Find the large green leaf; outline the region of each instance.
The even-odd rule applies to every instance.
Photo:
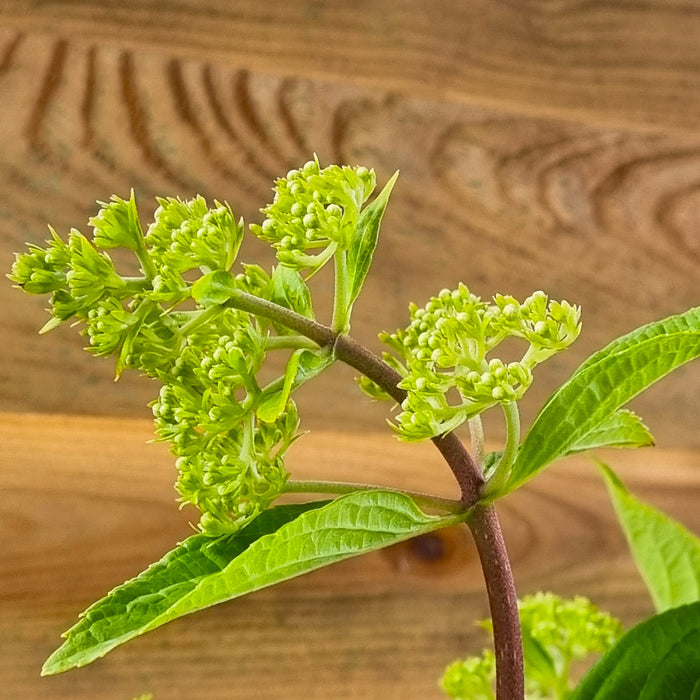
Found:
[[[358,297],[368,272],[377,243],[381,221],[387,206],[390,194],[399,175],[398,170],[387,183],[377,197],[361,212],[357,226],[357,233],[348,252],[348,272],[350,280],[349,292],[349,305],[351,306]]]
[[[579,367],[569,380],[552,395],[538,415],[520,448],[505,491],[513,491],[556,459],[585,443],[591,433],[601,428],[619,408],[650,385],[677,367],[700,355],[700,306],[681,314],[642,327],[614,341],[592,356]]]
[[[631,495],[620,480],[608,466],[599,463],[616,511],[641,574],[647,585],[657,610],[661,611],[700,600],[700,540],[683,526],[663,513],[638,500]]]
[[[656,700],[671,698],[686,700],[697,698],[700,685],[700,602],[662,612],[629,630],[598,662],[583,679],[569,700]]]
[[[65,634],[66,642],[47,659],[42,672],[45,676],[88,664],[124,642],[179,617],[331,564],[459,521],[460,516],[433,516],[424,514],[409,496],[392,491],[361,491],[342,496],[324,505],[316,503],[299,506],[280,506],[266,511],[236,535],[212,539],[199,534],[191,537],[136,578],[115,589],[88,609],[77,624]]]
[[[189,594],[202,582],[221,571],[260,537],[271,534],[309,509],[323,506],[326,502],[279,506],[267,510],[236,534],[214,538],[201,534],[191,536],[139,575],[114,589],[104,598],[98,601],[81,614],[79,621],[63,635],[67,640],[45,663],[42,673],[48,675],[85,665],[102,656],[115,647],[173,618],[168,614],[173,604]]]

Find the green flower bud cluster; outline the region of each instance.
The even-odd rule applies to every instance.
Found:
[[[521,338],[531,343],[526,360],[530,367],[542,362],[554,354],[566,348],[577,338],[580,331],[580,309],[566,301],[557,302],[549,299],[543,291],[537,291],[521,304],[511,296],[498,295],[494,296],[494,303],[500,312],[494,321],[493,326],[512,336]]]
[[[569,677],[571,663],[583,659],[589,655],[605,653],[617,640],[623,632],[620,622],[607,613],[599,611],[587,598],[563,599],[553,594],[540,592],[526,597],[518,603],[523,639],[526,697],[534,698],[568,697],[571,683]],[[491,700],[495,697],[492,687],[496,677],[493,653],[485,649],[481,656],[458,660],[447,667],[440,684],[449,697],[461,700],[487,698]],[[488,619],[480,624],[486,629],[492,632],[492,622]]]
[[[11,278],[15,282],[27,292],[33,294],[48,294],[65,288],[67,284],[66,271],[70,261],[70,248],[57,234],[51,227],[51,238],[47,243],[47,248],[42,248],[35,245],[29,245],[27,253],[17,255],[12,269]]]
[[[154,214],[154,221],[148,228],[145,239],[151,257],[158,268],[166,268],[171,272],[181,273],[198,268],[206,272],[219,269],[228,270],[233,265],[243,237],[243,220],[236,221],[232,211],[228,205],[215,202],[215,207],[211,210],[203,197],[198,196],[192,200],[184,201],[178,198],[157,198],[159,205]]]
[[[212,436],[203,449],[181,457],[177,461],[179,475],[176,486],[183,502],[196,506],[202,512],[199,527],[206,535],[215,536],[235,532],[269,506],[280,494],[288,478],[283,459],[285,451],[297,435],[298,417],[295,405],[290,401],[287,410],[272,425],[257,421],[253,413],[247,415],[245,429]]]
[[[146,250],[154,268],[152,298],[162,302],[179,302],[188,297],[190,285],[183,279],[182,274],[195,268],[205,273],[217,270],[229,270],[234,263],[242,241],[244,230],[242,220],[236,220],[230,206],[216,202],[211,210],[203,197],[198,196],[192,200],[184,201],[178,198],[157,198],[159,205],[154,214],[154,222],[148,227],[145,239]]]
[[[441,680],[440,684],[445,693],[456,700],[496,700],[492,687],[496,677],[496,665],[494,653],[485,649],[482,655],[455,661],[447,667]]]
[[[568,660],[581,659],[592,653],[605,653],[617,640],[623,632],[620,622],[609,614],[601,611],[587,598],[580,596],[570,599],[563,599],[551,593],[539,593],[525,597],[519,604],[519,611],[523,633],[535,640],[550,654],[559,672],[563,672]]]
[[[45,248],[34,246],[17,258],[10,278],[30,293],[51,294],[53,319],[46,329],[72,317],[83,322],[91,353],[102,356],[117,355],[117,377],[124,368],[135,368],[164,383],[158,399],[152,404],[158,438],[170,441],[180,469],[176,486],[183,502],[193,504],[202,511],[201,528],[210,535],[233,531],[260,512],[279,494],[287,478],[283,462],[284,451],[297,436],[298,418],[296,407],[288,397],[272,418],[269,410],[263,413],[269,422],[257,418],[257,404],[265,398],[255,379],[263,364],[269,333],[287,334],[269,321],[226,306],[180,306],[191,299],[193,282],[182,275],[197,268],[204,274],[220,270],[228,272],[235,260],[243,233],[243,222],[236,222],[230,208],[217,202],[211,210],[201,196],[191,200],[161,199],[153,221],[144,237],[133,194],[128,200],[113,196],[89,222],[93,229],[92,241],[73,229],[65,243],[54,231]],[[294,292],[302,298],[306,288],[296,272],[274,278],[259,266],[245,265],[234,279],[240,290],[271,301],[283,281],[296,274]],[[124,247],[134,252],[144,274],[143,278],[120,277],[106,249]]]
[[[276,180],[274,202],[261,210],[266,217],[261,225],[251,225],[251,231],[260,238],[269,242],[276,248],[278,259],[287,266],[297,269],[308,268],[316,270],[331,258],[336,249],[347,250],[355,234],[360,211],[376,186],[375,172],[364,167],[332,166],[321,169],[317,160],[307,162],[301,169],[290,171],[285,178]],[[324,249],[318,253],[306,253],[319,249]]]
[[[104,296],[124,297],[128,295],[125,280],[117,274],[111,259],[105,254],[99,253],[85,236],[76,230],[72,230],[69,237],[70,257],[70,268],[66,275],[69,292],[84,313]]]
[[[159,305],[148,299],[133,300],[124,307],[124,303],[112,298],[107,298],[89,310],[84,334],[88,336],[90,344],[87,350],[97,355],[106,356],[117,353],[117,376],[125,369],[137,369],[152,377],[161,378],[168,376],[177,358],[182,340],[179,325],[173,316],[163,312]]]
[[[465,421],[497,403],[507,403],[519,400],[532,382],[532,370],[536,364],[568,346],[578,336],[580,310],[566,302],[550,302],[544,293],[538,291],[521,304],[511,297],[497,296],[492,303],[484,302],[461,283],[456,290],[443,290],[424,307],[410,306],[411,322],[405,330],[379,336],[396,354],[392,364],[404,377],[399,386],[408,392],[395,426],[400,437],[409,441],[426,439],[449,432]],[[501,359],[486,356],[507,337],[523,338],[529,347],[520,360],[506,364]],[[380,396],[366,381],[360,385],[372,395]]]
[[[93,242],[97,248],[126,248],[138,253],[143,247],[143,235],[135,201],[134,191],[132,189],[129,200],[125,200],[115,195],[111,197],[110,202],[98,202],[101,208],[96,216],[91,218],[88,223],[93,227]]]
[[[93,353],[100,356],[109,356],[120,350],[128,334],[137,327],[141,320],[139,314],[126,310],[122,302],[114,297],[107,297],[90,308],[87,313],[85,333],[89,339],[89,350]]]
[[[176,486],[182,502],[194,505],[202,512],[200,527],[207,534],[214,535],[235,531],[264,509],[279,495],[287,479],[283,458],[285,451],[297,436],[298,416],[294,402],[290,400],[281,415],[269,423],[256,419],[255,409],[260,390],[255,379],[264,359],[264,338],[247,314],[228,308],[217,325],[225,333],[215,338],[205,326],[187,337],[187,345],[174,364],[171,381],[163,386],[159,397],[152,406],[159,437],[170,442],[177,461],[179,476]]]

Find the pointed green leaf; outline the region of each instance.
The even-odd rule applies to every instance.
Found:
[[[289,397],[292,391],[319,374],[333,363],[335,359],[333,352],[325,348],[318,350],[300,349],[294,352],[288,362],[283,380],[282,387],[263,392],[257,411],[257,415],[262,421],[273,422],[284,411]],[[279,386],[277,381],[274,386]]]
[[[647,585],[657,610],[661,611],[700,600],[700,539],[672,518],[633,497],[612,470],[606,465],[598,463],[603,475],[617,514],[640,572]]]
[[[654,439],[646,426],[638,415],[631,411],[625,409],[621,409],[614,412],[605,420],[569,448],[566,454],[571,454],[592,449],[611,447],[641,447],[654,445]]]
[[[295,381],[295,388],[308,381],[319,374],[331,365],[336,360],[333,352],[326,347],[318,351],[306,350],[301,350]]]
[[[700,601],[655,615],[628,631],[598,662],[588,673],[574,691],[569,700],[657,700],[664,698],[690,699],[696,697],[700,670]]]
[[[408,495],[388,491],[361,491],[342,496],[321,507],[316,503],[299,506],[280,506],[266,511],[236,535],[213,539],[196,534],[135,579],[117,588],[86,611],[79,623],[66,633],[66,641],[45,663],[43,674],[53,674],[90,663],[123,642],[186,614],[232,599],[347,558],[377,549],[461,521],[462,516],[427,516]]]
[[[398,170],[387,183],[377,197],[360,214],[357,226],[357,233],[348,251],[348,271],[350,280],[349,295],[349,305],[351,306],[358,297],[368,272],[377,243],[381,221],[387,206],[390,194],[399,175]]]
[[[50,675],[85,665],[101,657],[117,646],[176,617],[169,612],[175,603],[192,592],[210,577],[220,572],[262,536],[269,535],[307,510],[324,506],[324,501],[314,503],[278,506],[264,512],[238,533],[214,538],[201,534],[191,536],[135,578],[114,589],[104,598],[95,603],[82,613],[78,622],[63,635],[66,640],[47,660],[42,670],[42,675]]]
[[[268,394],[263,394],[256,412],[259,419],[266,422],[271,423],[275,421],[280,416],[287,406],[287,401],[292,390],[297,373],[300,357],[304,350],[297,350],[290,357],[286,367],[283,384],[281,388]]]
[[[297,270],[283,265],[278,265],[273,271],[271,278],[271,301],[296,312],[308,318],[314,319],[310,290]]]
[[[520,486],[553,461],[570,451],[573,446],[586,443],[589,433],[600,429],[620,407],[653,383],[674,369],[700,355],[700,306],[686,312],[642,327],[614,341],[584,362],[566,383],[553,394],[540,412],[521,446],[505,490],[511,491]]]

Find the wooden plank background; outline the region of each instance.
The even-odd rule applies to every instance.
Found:
[[[146,221],[159,194],[225,199],[248,221],[257,221],[273,179],[317,153],[321,160],[374,166],[381,183],[400,170],[371,275],[355,312],[352,334],[377,350],[376,332],[405,325],[408,305],[462,280],[484,297],[503,291],[524,297],[539,288],[584,306],[584,332],[569,352],[541,367],[522,412],[527,423],[550,391],[593,351],[624,331],[699,304],[700,240],[700,8],[695,0],[522,0],[356,2],[201,0],[136,2],[2,0],[0,4],[0,271],[10,269],[13,251],[45,239],[49,222],[61,233],[85,226],[98,201],[134,189]],[[0,532],[7,543],[0,566],[0,687],[12,697],[123,698],[154,690],[157,698],[338,697],[438,697],[434,680],[447,660],[484,643],[470,622],[486,612],[480,574],[461,532],[447,533],[445,556],[429,564],[411,547],[359,559],[167,627],[82,672],[40,681],[35,670],[80,609],[187,535],[187,517],[172,507],[172,460],[163,450],[142,446],[151,434],[146,404],[156,395],[153,383],[129,374],[114,385],[112,364],[88,357],[76,329],[63,328],[39,338],[44,303],[0,283],[0,441]],[[547,585],[562,593],[584,592],[631,622],[651,610],[594,471],[576,459],[504,502],[502,512],[522,593]],[[431,453],[399,447],[382,429],[386,411],[358,394],[350,371],[336,367],[300,392],[303,425],[316,433],[294,451],[294,468],[321,476],[330,462],[347,478],[361,468],[381,481],[417,488],[451,488]],[[630,484],[697,530],[700,362],[677,371],[633,404],[648,422],[662,449],[614,457]],[[270,259],[262,245],[250,240],[242,252],[244,260]],[[321,318],[329,304],[318,299]]]
[[[584,333],[571,351],[540,369],[525,419],[588,353],[633,327],[698,304],[700,185],[700,51],[700,10],[696,2],[425,2],[361,3],[184,1],[178,4],[4,1],[0,8],[0,268],[9,269],[13,251],[46,238],[48,221],[64,234],[72,225],[84,229],[97,200],[135,188],[146,219],[152,211],[154,195],[203,195],[227,200],[250,222],[268,200],[273,179],[317,153],[323,162],[362,163],[376,168],[380,182],[402,170],[367,289],[356,310],[353,333],[375,348],[377,331],[406,325],[407,306],[461,280],[486,297],[500,290],[523,297],[540,288],[584,307]],[[0,286],[4,341],[0,346],[0,405],[2,409],[145,416],[154,387],[132,375],[113,387],[111,363],[92,360],[81,351],[85,341],[69,328],[40,339],[35,332],[44,322],[43,301],[20,295],[6,284]],[[700,444],[693,404],[700,378],[700,367],[687,367],[647,395],[637,405],[663,445]],[[306,390],[305,420],[309,426],[329,428],[324,396],[332,385],[338,398],[335,414],[351,429],[380,426],[384,415],[359,399],[349,372],[319,379]],[[250,261],[263,253],[254,240],[242,256]]]
[[[143,692],[154,692],[156,700],[279,698],[321,699],[440,698],[436,682],[447,662],[468,652],[477,653],[489,642],[473,622],[489,614],[477,554],[465,528],[442,531],[432,539],[408,543],[344,562],[175,622],[127,644],[91,666],[54,677],[39,679],[38,669],[81,610],[123,580],[132,577],[190,533],[187,521],[193,516],[174,507],[172,459],[163,445],[146,445],[152,431],[148,420],[0,414],[0,476],[3,496],[0,523],[4,543],[0,579],[0,679],[5,697],[127,700]],[[498,505],[521,595],[545,588],[562,595],[585,594],[629,624],[652,612],[651,601],[633,564],[599,475],[586,457],[579,457],[558,465]],[[297,478],[357,478],[358,470],[367,481],[454,496],[453,479],[430,444],[404,445],[385,434],[318,431],[302,438],[290,451],[288,466]],[[603,453],[635,492],[700,531],[698,449]]]

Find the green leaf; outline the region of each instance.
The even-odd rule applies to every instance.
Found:
[[[390,194],[399,174],[398,170],[387,183],[377,197],[360,214],[357,225],[357,232],[348,251],[348,272],[350,281],[349,306],[357,299],[369,270],[378,239],[380,224],[387,206]]]
[[[566,454],[573,448],[588,441],[588,434],[601,428],[621,406],[672,370],[700,355],[700,306],[686,312],[642,327],[616,340],[592,356],[579,367],[568,381],[553,394],[540,412],[520,448],[505,490],[507,492],[519,487],[557,458]]]
[[[196,303],[203,307],[209,307],[224,303],[237,291],[235,277],[229,272],[222,270],[216,270],[205,275],[196,281],[192,286],[192,297]]]
[[[598,463],[606,483],[617,514],[641,574],[649,590],[657,610],[661,611],[700,600],[700,539],[675,520],[633,497],[612,470],[602,463]]]
[[[191,536],[139,575],[114,589],[104,598],[95,603],[82,613],[79,622],[62,635],[67,639],[47,660],[42,670],[42,675],[50,675],[85,665],[101,657],[117,646],[176,617],[168,614],[173,605],[196,590],[201,584],[220,572],[261,537],[271,534],[306,511],[323,506],[324,502],[278,506],[265,511],[248,525],[235,534],[213,538],[201,533]]]
[[[294,386],[295,388],[315,377],[331,365],[335,360],[335,356],[331,349],[324,348],[319,351],[314,351],[305,349],[301,351]]]
[[[697,697],[700,674],[700,601],[658,614],[629,630],[609,652],[605,654],[583,679],[569,700],[658,700],[664,698],[688,699]]]
[[[274,422],[285,409],[287,402],[292,391],[319,374],[333,363],[335,359],[333,352],[324,348],[318,351],[303,349],[297,350],[290,356],[283,379],[283,384],[281,388],[276,381],[274,387],[264,392],[260,399],[257,411],[257,417],[266,422]]]
[[[616,411],[569,448],[566,454],[571,454],[592,449],[611,447],[641,447],[654,445],[654,439],[646,426],[638,415],[631,411],[625,409],[621,409]]]
[[[300,358],[303,350],[296,350],[290,357],[287,364],[282,388],[262,396],[256,412],[259,419],[268,423],[275,422],[285,409],[296,377]]]
[[[424,514],[410,497],[402,493],[383,491],[361,491],[342,496],[320,507],[318,503],[293,506],[280,506],[266,511],[236,535],[212,539],[196,534],[137,577],[114,590],[87,610],[78,623],[66,633],[66,641],[47,661],[43,669],[44,676],[88,664],[130,639],[179,617],[297,576],[347,558],[378,549],[408,538],[459,522],[464,516],[433,516]]]
[[[308,318],[314,319],[310,290],[297,270],[284,265],[277,265],[273,271],[271,278],[271,301],[298,313]]]

